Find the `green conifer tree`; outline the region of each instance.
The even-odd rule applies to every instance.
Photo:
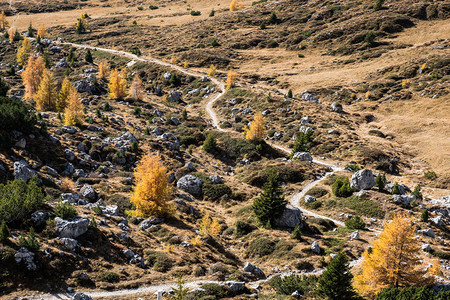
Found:
[[[279,179],[279,175],[275,168],[271,168],[267,173],[267,181],[264,185],[262,195],[254,200],[252,207],[256,216],[261,223],[266,225],[273,226],[276,219],[281,216],[286,206],[287,202],[284,197],[283,191]]]
[[[320,296],[330,300],[350,299],[354,298],[356,294],[352,286],[352,280],[353,276],[350,271],[348,260],[345,255],[341,252],[339,252],[336,257],[333,258],[320,278],[319,277],[316,293]]]

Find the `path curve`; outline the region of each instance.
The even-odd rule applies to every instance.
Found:
[[[206,77],[220,88],[220,92],[207,102],[206,107],[207,113],[211,119],[213,127],[222,132],[228,131],[219,127],[219,119],[213,108],[214,103],[222,97],[226,91],[225,84],[221,81],[215,78],[202,73],[189,70],[176,65],[153,58],[148,57],[146,58],[137,56],[127,52],[105,48],[101,48],[83,44],[76,44],[65,42],[57,42],[57,44],[70,45],[77,48],[97,50],[129,58],[136,61],[153,63],[174,69],[185,74],[196,77]],[[299,200],[313,187],[322,181],[328,176],[333,174],[337,171],[341,171],[343,169],[320,160],[314,159],[313,163],[319,164],[327,167],[332,170],[325,175],[306,185],[301,191],[293,196],[290,200],[290,204],[295,207],[300,209],[305,215],[330,220],[340,226],[345,226],[343,222],[316,213],[299,206]],[[147,294],[161,290],[167,291],[177,286],[175,282],[170,284],[163,284],[140,287],[135,289],[126,289],[114,291],[86,291],[84,293],[90,296],[99,298],[132,295],[143,293]],[[246,284],[259,284],[265,282],[274,276],[284,276],[293,274],[306,275],[320,275],[325,269],[317,269],[310,272],[291,271],[275,273],[271,275],[266,279],[256,281],[246,282]],[[57,299],[72,299],[73,294],[69,293],[61,293],[59,294],[48,294],[32,297],[28,299],[56,300]],[[191,288],[195,288],[207,283],[224,283],[222,281],[196,280],[185,283],[185,287]],[[291,151],[281,146],[268,142],[271,146],[289,154]],[[361,264],[362,257],[349,262],[351,267]]]

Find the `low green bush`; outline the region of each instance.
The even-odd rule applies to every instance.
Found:
[[[33,227],[31,227],[29,232],[27,236],[26,236],[23,234],[19,237],[18,244],[21,247],[26,247],[29,251],[36,252],[40,249],[40,245],[36,237],[35,232]]]
[[[205,183],[202,188],[203,192],[203,195],[209,199],[207,200],[211,200],[214,201],[219,199],[223,196],[225,195],[229,195],[229,197],[232,193],[232,190],[225,184],[211,184]]]
[[[332,186],[332,191],[335,196],[340,197],[348,197],[352,195],[354,191],[354,190],[355,189],[351,188],[350,183],[348,177],[343,178],[339,177],[338,177]]]
[[[318,187],[313,187],[305,194],[308,195],[318,198],[325,196],[329,192],[326,189]]]
[[[104,272],[100,272],[99,276],[101,281],[112,283],[116,283],[120,281],[120,277],[117,273],[110,271],[102,271]]]
[[[239,238],[250,233],[256,229],[257,229],[257,227],[249,223],[239,220],[235,222],[235,229],[234,233],[237,238]]]
[[[14,130],[25,132],[30,132],[37,123],[36,116],[30,112],[30,108],[21,102],[7,97],[0,97],[0,129],[9,131]]]
[[[34,176],[27,184],[21,179],[10,181],[4,185],[0,183],[0,219],[5,220],[7,223],[15,221],[22,221],[40,206],[41,206],[44,200],[44,194],[40,186],[37,176]]]
[[[296,291],[298,291],[302,296],[312,291],[316,288],[318,279],[316,276],[305,276],[300,277],[299,275],[291,274],[293,275],[284,276],[282,279],[279,275],[274,277],[269,280],[269,284],[278,294],[285,295],[290,295]]]
[[[63,203],[60,201],[59,201],[55,208],[54,212],[56,216],[61,218],[64,219],[69,219],[73,218],[77,215],[77,211],[76,210],[73,206],[68,203]]]
[[[365,222],[358,216],[353,216],[353,217],[345,221],[345,226],[350,229],[361,229],[359,230],[365,229]]]
[[[165,272],[169,271],[172,267],[173,266],[173,262],[165,253],[157,251],[148,251],[145,253],[145,257],[146,263],[149,267],[153,267],[153,269],[159,272]]]
[[[272,240],[268,238],[257,238],[251,242],[249,246],[248,253],[250,256],[254,256],[263,257],[271,254],[274,252],[276,243]]]

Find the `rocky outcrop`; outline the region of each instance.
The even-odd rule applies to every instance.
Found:
[[[292,159],[298,159],[302,161],[306,161],[311,162],[313,161],[313,159],[311,155],[310,152],[297,152],[293,155]]]
[[[416,200],[416,196],[414,195],[393,195],[393,202],[397,204],[403,205],[408,207],[412,204],[410,203]]]
[[[350,184],[352,188],[356,189],[358,191],[363,190],[367,190],[375,186],[375,180],[372,171],[367,169],[363,169],[354,173],[351,178]]]
[[[336,102],[334,102],[331,104],[331,108],[333,112],[341,113],[343,112],[343,108],[341,104]]]
[[[14,178],[17,179],[21,179],[25,181],[26,182],[30,180],[31,178],[37,174],[35,170],[31,169],[26,161],[21,160],[14,163]]]
[[[254,265],[249,262],[246,262],[245,267],[244,265],[243,271],[251,274],[257,277],[258,278],[266,278],[266,277],[263,271],[258,267]]]
[[[284,210],[282,216],[275,220],[275,224],[277,227],[281,227],[294,228],[298,225],[302,226],[302,213],[300,209],[289,206],[287,206]]]
[[[435,234],[432,228],[427,228],[429,229],[423,229],[417,230],[418,233],[427,236],[434,238],[435,238]]]
[[[317,241],[314,241],[311,245],[311,249],[314,253],[319,254],[321,253],[321,249]]]
[[[179,179],[177,183],[177,188],[178,188],[196,197],[200,197],[202,194],[202,189],[203,181],[200,179],[192,175],[188,174]]]
[[[88,184],[84,184],[82,188],[80,190],[81,195],[85,198],[92,201],[95,200],[97,195],[95,191],[92,186]]]
[[[307,203],[312,203],[316,201],[316,198],[312,196],[308,195],[306,195],[304,199],[304,202]]]
[[[70,238],[74,239],[83,234],[86,233],[89,227],[89,219],[85,218],[77,218],[70,220],[65,220],[58,217],[55,219],[56,231],[56,236],[64,238]]]
[[[37,267],[34,261],[34,253],[30,252],[27,248],[23,247],[21,247],[16,253],[14,256],[16,263],[24,263],[27,269],[31,271],[36,270]]]

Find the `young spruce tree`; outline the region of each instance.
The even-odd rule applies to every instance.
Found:
[[[350,271],[348,260],[345,255],[341,252],[339,252],[336,257],[333,258],[330,263],[327,267],[318,281],[318,287],[316,291],[318,295],[330,300],[347,299],[351,299],[355,297],[355,292],[352,286],[352,280],[353,276]]]
[[[278,172],[274,168],[269,170],[267,176],[268,176],[267,181],[264,185],[264,190],[261,196],[255,199],[252,207],[256,216],[261,223],[269,227],[273,226],[276,219],[281,216],[285,207],[287,203],[284,198],[283,191],[280,184]]]

